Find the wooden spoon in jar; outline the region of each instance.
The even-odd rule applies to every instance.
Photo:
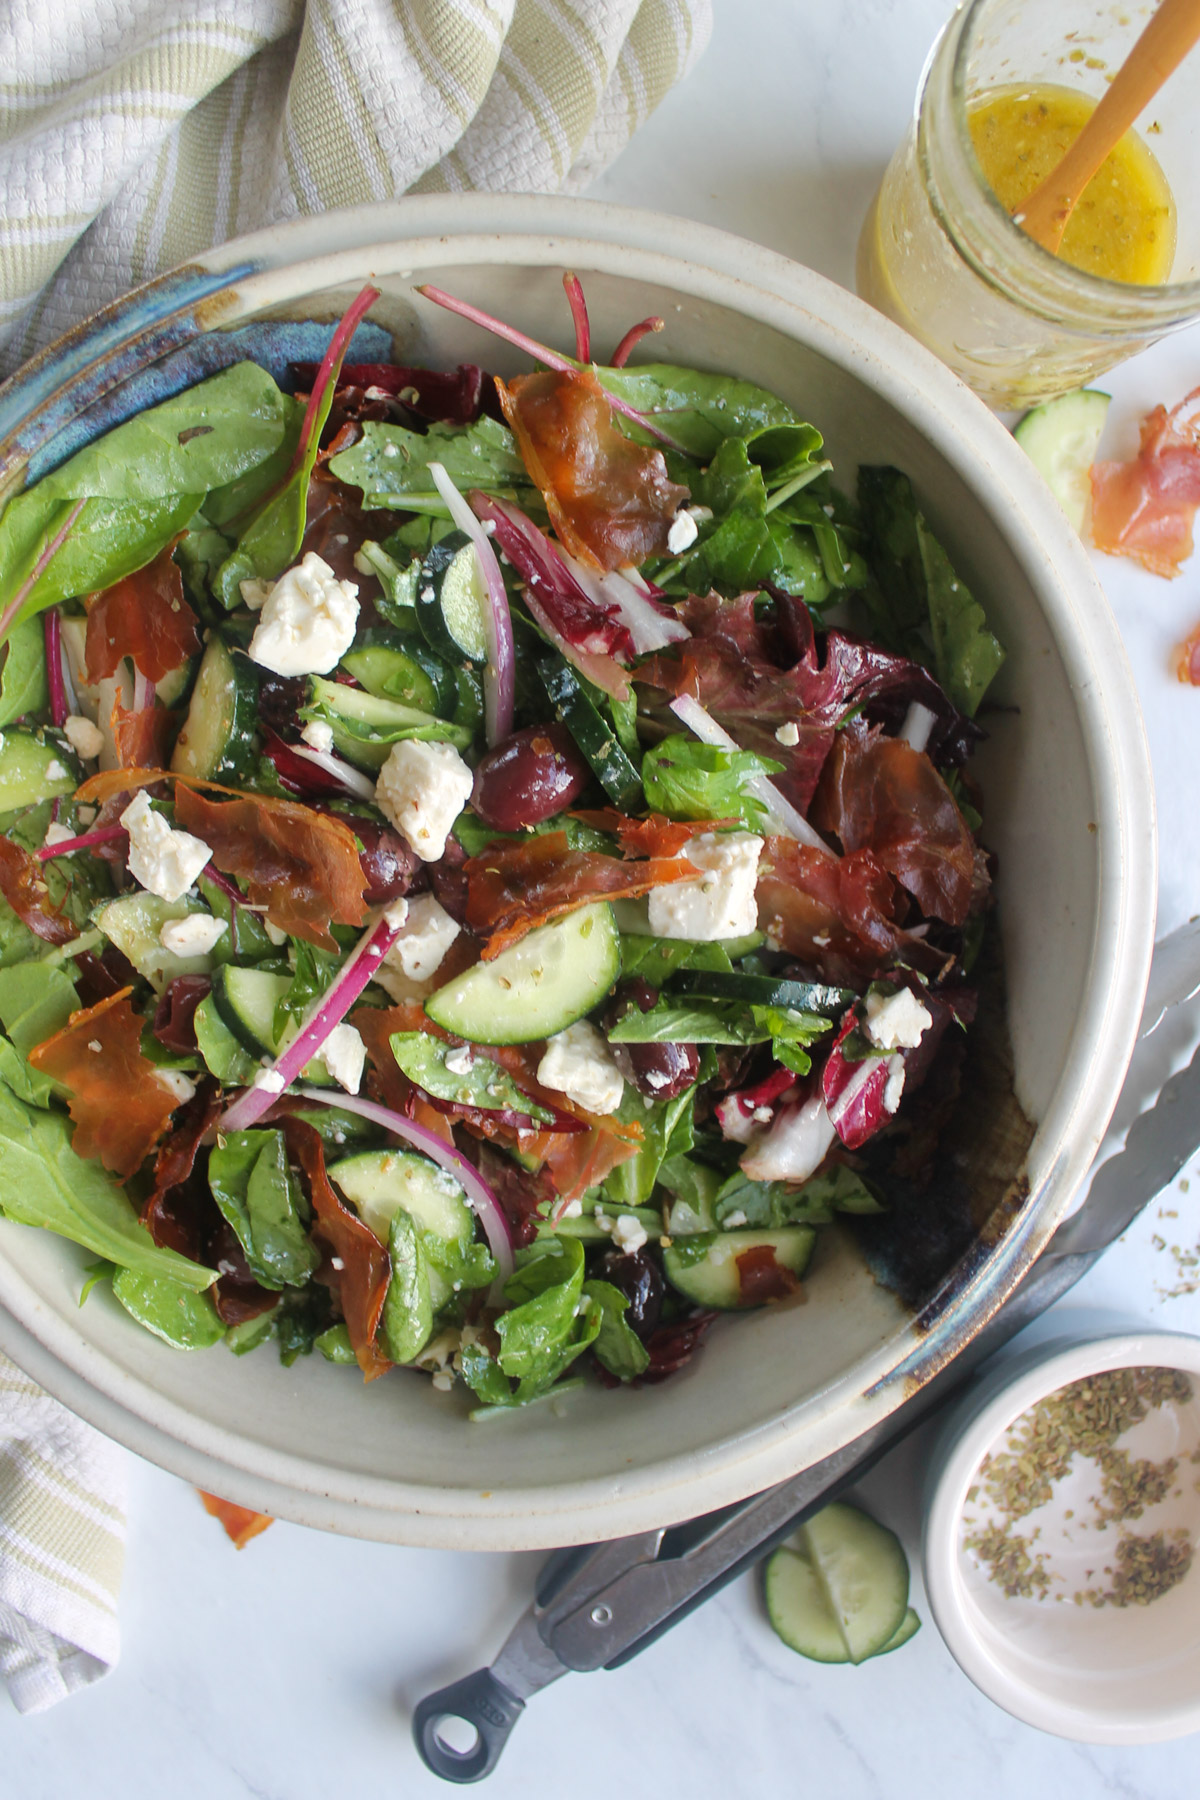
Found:
[[[1048,252],[1057,255],[1066,225],[1085,188],[1113,149],[1200,37],[1200,0],[1162,0],[1091,117],[1054,170],[1013,213],[1014,222]]]

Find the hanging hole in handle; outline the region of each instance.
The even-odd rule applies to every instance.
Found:
[[[445,1714],[434,1723],[434,1736],[439,1746],[446,1754],[466,1760],[474,1754],[482,1742],[480,1732],[473,1722],[459,1715]]]
[[[524,1703],[503,1686],[488,1670],[482,1670],[422,1700],[414,1710],[413,1733],[417,1749],[429,1769],[443,1779],[460,1785],[479,1781],[493,1770],[514,1723],[524,1709]]]

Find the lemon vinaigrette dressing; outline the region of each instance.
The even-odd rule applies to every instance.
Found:
[[[1175,252],[1176,214],[1172,192],[1153,153],[1132,130],[1121,139],[1082,194],[1065,229],[1058,255],[1072,266],[1104,279],[1143,285],[1161,284],[1168,280]],[[986,180],[1005,210],[1012,214],[1056,167],[1095,109],[1096,101],[1071,89],[1041,84],[994,89],[969,103],[967,117],[972,143]]]

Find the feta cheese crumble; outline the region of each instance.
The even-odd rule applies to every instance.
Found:
[[[209,955],[226,930],[226,922],[202,913],[195,913],[184,918],[165,921],[160,930],[160,943],[168,952],[181,957],[201,957]]]
[[[675,514],[668,532],[667,543],[668,552],[675,557],[689,549],[696,541],[698,536],[698,527],[695,519],[689,511],[683,510]]]
[[[286,1085],[283,1075],[273,1068],[263,1068],[256,1073],[252,1085],[256,1089],[272,1094],[280,1094]]]
[[[329,1073],[346,1092],[353,1094],[358,1093],[365,1064],[366,1047],[358,1031],[351,1024],[338,1024],[325,1040],[319,1053]]]
[[[755,834],[740,831],[725,834],[705,833],[690,840],[684,855],[701,873],[695,878],[660,886],[649,894],[648,911],[650,933],[656,937],[708,942],[743,936],[757,929],[756,878],[763,840]]]
[[[633,1253],[641,1249],[648,1240],[648,1235],[641,1221],[635,1215],[620,1215],[612,1223],[612,1240],[615,1246],[627,1253]]]
[[[424,894],[407,901],[394,902],[395,908],[404,907],[404,913],[400,918],[401,933],[389,949],[377,977],[386,988],[388,969],[399,971],[410,982],[422,982],[436,973],[461,929],[458,923],[440,904],[433,894]]]
[[[424,862],[438,861],[444,853],[447,836],[472,793],[474,774],[453,746],[444,742],[405,740],[395,744],[378,775],[376,804]]]
[[[308,747],[324,755],[332,752],[334,743],[333,731],[331,725],[326,720],[314,719],[306,722],[301,731],[301,738]]]
[[[866,1035],[880,1050],[891,1051],[915,1047],[924,1033],[932,1024],[932,1015],[910,990],[902,987],[887,996],[871,991],[866,998]]]
[[[786,747],[795,747],[799,742],[799,728],[797,722],[786,722],[775,731],[774,735],[777,742]]]
[[[196,1090],[195,1085],[184,1071],[159,1069],[154,1072],[159,1083],[171,1093],[176,1105],[182,1105],[194,1097]]]
[[[546,1087],[563,1094],[581,1108],[596,1115],[606,1115],[617,1110],[623,1093],[624,1080],[612,1057],[608,1044],[597,1028],[584,1019],[550,1038],[537,1070],[537,1078]]]
[[[128,867],[131,874],[145,889],[170,902],[180,900],[211,859],[212,849],[202,840],[186,832],[173,829],[162,815],[153,810],[147,791],[141,789],[120,816],[120,822],[129,833]]]
[[[72,748],[82,760],[93,760],[99,757],[105,745],[104,735],[95,723],[82,715],[69,715],[63,722],[63,731]]]
[[[43,840],[43,847],[48,849],[71,840],[75,834],[68,828],[55,821],[51,821],[47,826],[46,832]]]
[[[353,643],[359,610],[356,584],[338,579],[327,563],[314,552],[310,552],[275,583],[265,601],[248,651],[253,661],[284,677],[330,673]]]

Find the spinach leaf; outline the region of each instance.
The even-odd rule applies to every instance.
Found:
[[[511,1110],[548,1124],[554,1116],[520,1089],[501,1066],[467,1047],[454,1047],[434,1037],[414,1032],[393,1034],[389,1040],[396,1063],[409,1080],[437,1099],[486,1110]]]
[[[339,1365],[354,1365],[357,1360],[349,1335],[348,1328],[342,1321],[331,1326],[317,1336],[314,1341],[314,1346],[327,1361]]]
[[[113,1277],[112,1290],[118,1301],[137,1322],[172,1347],[187,1350],[207,1348],[224,1338],[225,1329],[208,1294],[194,1291],[180,1282],[161,1275],[147,1274],[121,1267]]]
[[[34,1110],[0,1085],[0,1210],[13,1221],[50,1230],[121,1266],[146,1275],[162,1275],[196,1291],[208,1287],[216,1273],[173,1252],[156,1246],[126,1194],[98,1163],[78,1157],[70,1147],[72,1128],[64,1113]]]
[[[211,1150],[208,1167],[208,1183],[219,1208],[241,1243],[248,1266],[261,1286],[274,1290],[305,1284],[321,1260],[305,1229],[305,1206],[297,1180],[289,1169],[283,1133],[277,1129],[228,1132]]]
[[[226,1086],[249,1086],[260,1067],[223,1023],[210,994],[197,1006],[194,1016],[194,1028],[200,1053],[210,1073]]]
[[[311,1354],[316,1341],[333,1323],[330,1291],[321,1284],[310,1282],[305,1288],[286,1292],[275,1316],[275,1331],[279,1346],[280,1361],[289,1368],[300,1356]]]
[[[392,424],[364,421],[362,439],[330,460],[330,471],[339,479],[362,489],[364,507],[411,508],[418,499],[430,503],[437,512],[445,508],[428,472],[430,462],[440,461],[456,486],[516,497],[516,490],[529,490],[530,481],[510,430],[486,414],[468,428],[433,422],[423,434]]]
[[[1006,654],[987,624],[982,610],[956,575],[940,543],[928,530],[907,476],[888,466],[865,466],[859,470],[859,500],[869,540],[869,559],[877,584],[864,595],[871,613],[873,633],[885,646],[931,667],[950,699],[963,712],[972,717]]]
[[[596,373],[605,390],[652,416],[683,450],[702,461],[710,461],[723,438],[738,438],[754,445],[756,458],[775,471],[781,479],[813,459],[822,446],[822,436],[776,396],[753,383],[703,371],[667,364],[645,364],[617,369],[598,367]],[[621,422],[632,438],[647,438],[632,421]]]
[[[4,657],[3,668],[0,672],[0,729],[28,713],[41,713],[48,705],[43,629],[35,619],[26,619],[11,632],[3,652]]]
[[[485,1244],[475,1241],[466,1242],[445,1238],[431,1232],[423,1232],[422,1247],[427,1265],[442,1279],[446,1287],[456,1292],[462,1289],[475,1289],[489,1286],[497,1274],[497,1264]]]
[[[713,1209],[716,1196],[722,1185],[720,1172],[685,1155],[667,1159],[660,1168],[659,1183],[676,1197],[668,1219],[671,1238],[711,1232],[715,1222]]]
[[[641,1123],[643,1135],[635,1155],[611,1171],[604,1183],[605,1192],[613,1203],[622,1206],[644,1206],[651,1200],[662,1163],[669,1157],[683,1155],[692,1148],[695,1089],[689,1089],[672,1099],[644,1107],[641,1097],[627,1086],[617,1115],[624,1123],[634,1118]]]
[[[428,1341],[432,1331],[433,1312],[428,1268],[422,1246],[422,1236],[411,1216],[402,1208],[396,1208],[390,1223],[388,1250],[391,1273],[380,1322],[380,1335],[384,1352],[394,1363],[403,1364],[412,1362]]]
[[[336,953],[323,951],[301,939],[292,939],[289,948],[289,957],[295,967],[291,983],[278,1002],[273,1017],[273,1030],[276,1043],[282,1043],[293,1020],[300,1021],[315,1001],[328,990],[338,970],[340,959]]]
[[[757,1026],[750,1008],[739,1003],[706,1000],[684,1001],[665,998],[645,1013],[632,1009],[607,1032],[610,1042],[685,1042],[741,1045],[765,1041],[771,1036],[769,1030]]]
[[[799,1223],[828,1224],[837,1211],[861,1214],[878,1213],[884,1209],[860,1175],[840,1163],[799,1186],[780,1181],[766,1183],[753,1181],[738,1170],[721,1186],[712,1203],[712,1214],[723,1228],[775,1229]]]
[[[224,1334],[226,1347],[235,1355],[241,1356],[258,1347],[275,1332],[280,1309],[278,1305],[271,1309],[239,1323],[227,1327]]]
[[[265,369],[245,360],[142,412],[86,446],[46,476],[30,491],[48,499],[104,498],[115,501],[139,501],[188,493],[200,495],[231,481],[262,462],[279,445],[292,403],[281,391]]]
[[[746,750],[730,750],[704,743],[684,734],[671,734],[645,753],[642,766],[642,778],[649,809],[677,820],[737,820],[742,826],[757,830],[766,812],[762,803],[746,790],[755,776],[768,776],[780,772],[784,765]]]
[[[643,1373],[649,1363],[649,1351],[627,1323],[625,1316],[629,1303],[627,1296],[610,1283],[595,1280],[584,1282],[583,1293],[585,1298],[598,1304],[600,1311],[600,1324],[593,1346],[596,1357],[608,1371],[623,1381],[633,1379]]]
[[[203,495],[186,493],[136,500],[87,499],[64,540],[24,599],[18,622],[27,621],[49,606],[113,584],[151,561],[192,518]],[[11,502],[0,519],[0,610],[8,606],[31,575],[39,557],[66,524],[77,503],[44,497],[42,484]]]
[[[0,969],[0,1020],[9,1039],[0,1039],[0,1077],[18,1097],[38,1107],[47,1107],[56,1089],[52,1079],[28,1066],[29,1051],[64,1027],[77,1005],[76,989],[69,973],[60,965],[31,961]]]
[[[583,1296],[584,1252],[578,1240],[565,1237],[541,1243],[521,1255],[518,1268],[505,1287],[505,1298],[516,1303],[495,1322],[501,1346],[496,1361],[501,1374],[518,1383],[504,1402],[490,1376],[483,1377],[490,1391],[486,1394],[475,1383],[464,1356],[464,1373],[475,1390],[492,1404],[522,1404],[543,1394],[595,1339],[600,1330],[602,1311],[598,1302]]]

